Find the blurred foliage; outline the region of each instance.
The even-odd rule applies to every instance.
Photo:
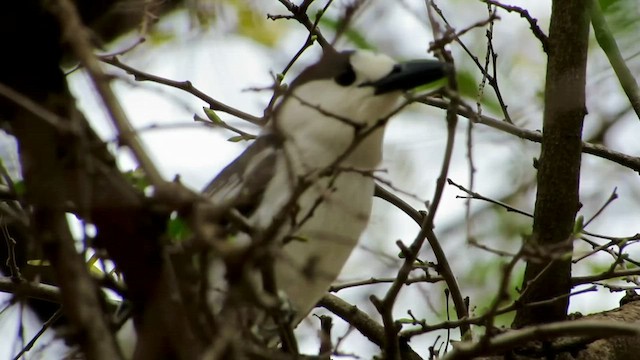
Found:
[[[411,91],[414,93],[418,93],[422,92],[433,91],[441,88],[446,85],[447,81],[446,77],[433,82],[417,87]]]
[[[640,32],[640,2],[636,0],[599,0],[600,6],[606,17],[608,25],[620,46],[622,52],[628,54],[632,52],[640,51],[640,45],[638,45],[637,37]]]
[[[26,188],[25,184],[23,180],[18,180],[20,181],[16,181],[13,183],[14,185],[13,189],[18,197],[22,197],[24,196],[26,192]]]
[[[350,27],[344,30],[343,35],[349,41],[356,47],[360,49],[364,49],[374,51],[376,50],[376,46],[368,41],[364,35],[359,30],[355,28]],[[330,18],[330,17],[326,15],[321,18],[319,24],[324,28],[326,28],[336,32],[340,30],[344,25],[341,19]]]
[[[640,21],[637,20],[640,18],[640,3],[636,0],[599,0],[601,8],[609,18],[609,26],[615,31],[621,34],[625,32],[632,33],[637,35],[640,30]]]
[[[505,241],[509,243],[520,243],[522,239],[523,235],[527,234],[531,232],[532,219],[512,212],[508,212],[501,208],[495,207],[492,212],[496,222],[494,230],[498,232]]]
[[[124,172],[125,178],[137,189],[141,191],[145,191],[150,185],[149,181],[144,172],[139,166],[138,168]]]
[[[607,262],[603,262],[591,261],[592,262],[588,262],[588,268],[590,273],[593,274],[598,274],[603,273],[610,270],[611,264]]]
[[[223,29],[248,38],[262,45],[272,48],[278,44],[288,28],[285,22],[268,20],[263,7],[267,2],[260,0],[193,0],[188,3],[186,9],[191,20],[191,26],[202,31],[207,31],[213,29]],[[174,39],[174,35],[165,31],[154,29],[151,33],[151,40],[154,45],[159,45]]]
[[[171,42],[175,40],[175,34],[170,31],[166,31],[156,27],[155,27],[147,34],[146,39],[154,46],[158,46],[166,44]]]
[[[479,82],[474,75],[474,74],[465,69],[457,69],[457,77],[459,92],[463,98],[478,99]],[[502,113],[500,105],[493,95],[493,90],[486,84],[485,90],[480,102],[484,109],[496,114]]]
[[[192,233],[187,223],[180,217],[173,213],[168,222],[166,231],[169,238],[172,242],[180,242],[184,240],[189,237]]]
[[[263,11],[252,5],[250,1],[246,0],[228,0],[229,5],[235,9],[237,16],[237,33],[251,39],[261,44],[271,48],[275,46],[283,35],[285,31],[285,27],[282,21],[274,21],[267,19]]]

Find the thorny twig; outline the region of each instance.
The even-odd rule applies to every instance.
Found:
[[[533,34],[541,43],[543,49],[545,53],[548,53],[548,37],[537,24],[538,20],[532,17],[526,9],[521,8],[517,6],[512,6],[503,4],[497,1],[491,0],[481,0],[488,4],[496,6],[505,10],[509,12],[515,12],[528,21]]]

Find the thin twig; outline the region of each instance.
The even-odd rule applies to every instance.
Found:
[[[513,207],[505,203],[484,196],[476,192],[469,190],[450,179],[447,179],[448,183],[449,184],[468,194],[470,199],[476,199],[486,201],[493,204],[500,206],[507,210],[509,212],[513,212],[532,218],[533,215],[522,210]]]
[[[448,44],[454,41],[461,42],[460,37],[473,29],[483,27],[500,18],[494,13],[486,19],[477,22],[459,31],[455,31],[449,27],[448,32],[441,38],[436,40],[430,44],[428,51],[430,52],[443,47]],[[444,16],[437,6],[434,6],[437,12],[444,20]]]
[[[237,133],[241,140],[254,140],[257,136],[246,132],[239,129],[221,120],[217,120],[215,121],[203,118],[196,114],[193,115],[194,121],[203,123],[208,126],[213,127],[221,127],[231,131]]]
[[[85,28],[74,5],[67,0],[57,0],[56,12],[61,21],[64,37],[73,50],[79,61],[86,70],[108,113],[112,122],[119,133],[123,144],[129,147],[141,167],[145,172],[151,184],[157,187],[162,186],[165,182],[137,136],[109,83],[109,78],[101,69],[97,57],[93,54],[89,31]]]
[[[458,109],[458,114],[476,123],[486,125],[509,134],[514,135],[520,138],[540,143],[542,139],[542,134],[538,131],[527,130],[500,120],[483,115],[479,116],[466,104],[462,104]],[[606,159],[640,173],[640,157],[631,156],[623,153],[612,150],[600,145],[582,142],[582,152]],[[441,99],[429,98],[423,98],[421,99],[416,99],[417,102],[447,110],[448,105],[447,101]]]
[[[110,53],[97,55],[99,58],[120,56],[126,54],[145,42],[146,42],[146,38],[143,36],[141,36],[137,38],[135,42],[124,48]]]
[[[640,268],[635,268],[633,269],[622,270],[616,271],[606,271],[599,274],[591,275],[584,276],[572,277],[571,281],[573,286],[596,282],[597,281],[607,280],[615,278],[631,276],[636,276],[640,275]]]
[[[31,350],[37,341],[44,333],[48,329],[62,316],[62,310],[58,309],[51,317],[44,322],[41,328],[13,359],[16,360],[20,359],[24,355],[30,350]]]
[[[598,252],[603,251],[609,254],[614,259],[618,260],[622,258],[625,261],[630,263],[637,267],[640,267],[640,262],[634,260],[627,256],[623,256],[622,251],[618,252],[608,248],[612,246],[626,243],[630,239],[638,240],[638,235],[626,239],[624,238],[615,239],[604,245],[600,245],[596,243],[583,236],[579,238],[586,242],[593,247],[593,251],[585,255],[572,260],[575,264],[576,263],[587,257],[592,255]]]
[[[440,42],[446,44],[452,41],[456,41],[475,63],[483,75],[483,82],[488,82],[494,90],[495,93],[505,117],[505,122],[512,122],[507,110],[507,106],[504,101],[497,80],[497,54],[494,53],[492,42],[492,34],[493,24],[495,20],[499,19],[495,11],[490,13],[488,18],[473,25],[457,33],[451,28],[442,11],[436,5],[432,5],[435,11],[445,23],[447,27],[449,35],[433,43],[430,48],[434,47]],[[488,42],[485,66],[481,65],[476,55],[475,57],[472,53],[462,41],[460,37],[465,33],[473,28],[486,26],[487,24],[491,27],[487,32]],[[493,75],[489,74],[488,66],[490,55],[493,62]]]
[[[289,10],[293,15],[274,15],[268,14],[267,17],[272,20],[283,19],[294,19],[306,27],[310,34],[314,35],[318,38],[316,39],[323,49],[331,48],[330,43],[324,37],[320,31],[309,18],[306,12],[307,9],[310,4],[310,1],[305,1],[302,5],[298,6],[287,0],[279,0],[279,2]],[[330,4],[333,0],[329,0]]]
[[[454,329],[459,328],[464,325],[476,325],[481,326],[486,323],[487,314],[483,314],[483,315],[471,318],[464,318],[456,320],[444,321],[443,322],[431,325],[423,324],[420,328],[404,330],[399,335],[404,338],[410,338],[419,335],[439,330]],[[494,316],[508,313],[524,307],[532,307],[545,305],[557,301],[562,298],[578,295],[597,290],[597,286],[591,286],[591,287],[573,292],[568,295],[563,295],[556,298],[525,304],[518,301],[517,300],[509,305],[499,309],[493,313]]]
[[[177,81],[165,78],[141,71],[123,63],[116,57],[103,57],[99,59],[106,63],[121,69],[134,76],[136,81],[149,81],[165,85],[179,89],[191,94],[202,100],[208,104],[210,109],[224,112],[257,125],[262,126],[266,122],[263,118],[255,116],[234,108],[212,98],[198,89],[189,81]]]
[[[596,212],[590,219],[585,222],[584,223],[583,228],[585,228],[595,219],[614,201],[618,198],[617,192],[617,186],[612,192],[608,199],[607,200]]]
[[[292,58],[281,73],[284,76],[288,71],[291,67],[298,59],[306,49],[312,45],[318,38],[315,32],[322,17],[326,11],[333,1],[334,0],[329,0],[322,9],[316,14],[316,18],[311,29],[309,29],[309,33],[306,40],[304,44]]]
[[[389,283],[393,283],[395,280],[395,278],[375,278],[371,278],[366,280],[356,281],[335,285],[333,285],[329,288],[329,292],[338,292],[345,289],[355,287],[378,284]],[[438,282],[443,281],[443,278],[439,276],[423,276],[418,277],[414,278],[410,278],[405,281],[405,285],[409,285],[417,283],[434,283]]]
[[[481,0],[485,2],[485,3],[499,7],[509,12],[515,12],[528,21],[533,34],[541,43],[544,52],[548,54],[548,37],[537,24],[538,20],[532,17],[526,9],[521,8],[517,6],[512,6],[503,4],[499,2],[491,0]]]
[[[0,292],[14,294],[19,293],[24,296],[31,298],[42,300],[54,303],[61,303],[60,291],[58,287],[45,284],[35,284],[24,282],[18,282],[18,283],[11,279],[6,277],[0,277]]]
[[[483,81],[487,79],[494,90],[495,94],[503,113],[505,121],[512,124],[513,122],[508,111],[508,107],[505,103],[498,82],[498,71],[497,66],[498,56],[493,45],[493,37],[494,21],[489,22],[489,28],[486,32],[487,42],[487,52],[484,71],[483,72]],[[490,62],[492,66],[492,76],[488,77],[485,75],[489,72],[488,68]],[[488,4],[490,13],[489,14],[490,16],[495,13],[495,9],[492,13],[491,8]]]
[[[496,317],[498,315],[499,305],[509,298],[508,290],[510,283],[511,275],[517,263],[522,258],[522,249],[520,249],[516,255],[505,265],[503,266],[501,280],[497,290],[497,293],[488,310],[485,314],[486,318],[486,322],[484,323],[486,331],[480,340],[480,342],[488,342],[493,334],[493,330]]]

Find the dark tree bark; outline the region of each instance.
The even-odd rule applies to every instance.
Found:
[[[571,269],[572,235],[576,214],[579,208],[579,191],[581,152],[582,148],[581,137],[584,118],[586,114],[585,99],[585,87],[589,26],[589,2],[577,0],[554,0],[549,35],[549,46],[545,93],[542,147],[538,167],[538,188],[534,216],[533,233],[527,242],[528,258],[523,285],[525,293],[521,300],[524,307],[517,312],[514,327],[521,327],[533,324],[565,320],[571,287]],[[551,304],[530,307],[526,304],[556,298]]]

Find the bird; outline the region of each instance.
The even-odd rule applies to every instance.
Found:
[[[381,162],[384,131],[390,117],[400,110],[404,91],[444,78],[449,72],[449,65],[441,61],[426,59],[398,62],[384,54],[363,50],[339,51],[325,48],[319,61],[303,70],[289,85],[269,115],[268,122],[250,146],[218,174],[202,191],[211,202],[226,210],[228,215],[220,227],[220,239],[238,251],[225,258],[224,274],[212,276],[225,279],[228,288],[243,282],[247,273],[252,273],[250,284],[259,288],[257,293],[265,291],[285,299],[293,327],[300,322],[326,293],[339,274],[367,225],[371,214],[375,183],[374,172]]]

